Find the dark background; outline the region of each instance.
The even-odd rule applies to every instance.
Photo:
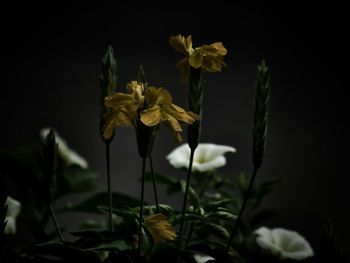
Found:
[[[281,214],[266,224],[271,227],[284,227],[298,231],[308,239],[313,247],[317,249],[322,220],[328,217],[333,221],[339,246],[350,249],[349,238],[348,157],[349,139],[346,127],[348,100],[348,83],[345,38],[348,32],[345,8],[340,6],[317,5],[313,6],[265,5],[230,5],[217,1],[209,3],[167,2],[163,5],[139,4],[130,1],[122,4],[109,2],[78,5],[61,4],[53,2],[49,5],[29,4],[2,7],[2,70],[0,111],[1,125],[1,148],[9,149],[38,139],[39,129],[51,125],[69,142],[70,146],[87,159],[92,170],[99,174],[100,190],[105,189],[104,146],[99,137],[98,125],[100,60],[110,43],[115,47],[118,61],[118,91],[124,91],[126,82],[136,79],[139,63],[143,65],[151,85],[162,86],[170,91],[177,105],[187,107],[186,89],[174,64],[183,56],[172,50],[168,43],[169,37],[177,34],[192,35],[194,47],[222,40],[228,51],[225,61],[229,66],[220,73],[206,74],[202,141],[235,146],[237,154],[227,154],[228,165],[220,170],[233,178],[239,171],[251,171],[251,135],[253,86],[257,64],[264,58],[271,69],[271,95],[269,128],[266,157],[258,178],[284,177],[284,184],[266,200],[266,205],[277,208]],[[128,128],[117,128],[112,147],[113,189],[139,196],[139,185],[136,181],[141,169],[141,162],[138,156],[134,131]],[[154,150],[155,170],[180,178],[185,175],[171,167],[164,158],[176,145],[168,131],[164,127],[157,137]],[[72,227],[76,222],[61,216],[59,220]],[[146,188],[146,199],[153,201],[151,188]],[[161,189],[161,202],[167,202],[164,189]],[[177,207],[181,201],[173,198],[168,201]]]

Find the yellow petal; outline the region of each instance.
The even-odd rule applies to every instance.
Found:
[[[189,64],[194,68],[200,68],[202,65],[203,61],[203,57],[200,51],[198,50],[192,54],[189,58]]]
[[[164,241],[173,240],[176,238],[176,234],[172,226],[164,214],[160,213],[151,216],[146,219],[145,220],[143,224],[150,233],[152,236],[155,243],[164,242]]]
[[[172,102],[172,97],[168,91],[166,89],[153,87],[148,87],[146,90],[146,96],[148,105],[154,106],[152,105],[156,104],[167,104]]]
[[[135,92],[140,96],[142,95],[144,88],[143,83],[140,83],[136,81],[132,81],[128,83],[127,82],[126,88],[130,93],[134,93]]]
[[[219,72],[223,69],[222,68],[227,66],[223,60],[223,57],[221,56],[206,56],[204,59],[203,63],[202,68],[203,71],[212,72]]]
[[[168,104],[170,105],[164,105],[164,110],[167,114],[171,115],[179,121],[182,122],[189,124],[192,124],[195,120],[199,119],[199,115],[195,114],[191,112],[187,112],[182,108],[178,106],[173,104]]]
[[[227,54],[227,49],[223,46],[222,42],[217,42],[212,44],[209,46],[215,47],[216,51],[217,49],[216,53],[219,55],[222,55],[223,56]]]
[[[105,106],[110,107],[116,108],[124,106],[132,102],[133,100],[132,96],[129,94],[119,93],[118,93],[105,97],[104,101],[105,105]]]
[[[186,57],[185,58],[179,61],[176,65],[176,66],[179,70],[181,75],[181,78],[182,82],[187,83],[189,80],[189,59],[190,58]]]
[[[162,114],[162,123],[170,130],[173,135],[174,139],[179,143],[183,141],[182,137],[181,137],[180,133],[182,130],[182,129],[179,123],[176,119],[176,118],[170,115],[164,114]]]
[[[140,116],[141,116],[140,118],[141,122],[147,126],[154,126],[158,124],[159,124],[161,117],[160,108],[158,105],[154,105],[152,108],[141,111]]]
[[[190,51],[192,48],[192,42],[191,35],[186,38],[180,34],[178,34],[178,35],[170,37],[169,42],[170,46],[175,50],[179,52],[187,55]]]
[[[102,128],[102,134],[105,139],[108,139],[113,135],[114,129],[116,125],[116,117],[117,113],[115,110],[104,115],[105,122]]]

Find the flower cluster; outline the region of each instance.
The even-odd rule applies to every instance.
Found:
[[[181,53],[186,55],[186,57],[179,61],[175,66],[180,70],[181,76],[181,80],[184,82],[188,82],[189,76],[189,66],[195,68],[199,68],[205,72],[217,72],[222,70],[222,68],[226,66],[225,61],[224,63],[223,58],[227,53],[227,49],[223,46],[222,42],[216,42],[212,44],[208,45],[204,45],[200,47],[196,48],[192,48],[192,36],[190,35],[186,38],[179,34],[170,38],[169,43],[173,49]]]
[[[145,88],[142,83],[136,81],[132,81],[125,86],[129,94],[118,92],[105,98],[105,105],[111,108],[111,111],[105,115],[106,122],[102,129],[103,137],[107,139],[112,136],[114,127],[117,126],[128,126],[136,129],[138,120],[148,127],[159,127],[160,123],[163,123],[172,133],[176,142],[181,142],[183,138],[179,135],[182,130],[180,123],[191,124],[200,117],[192,112],[188,112],[172,103],[172,97],[166,89],[158,88],[152,86]]]

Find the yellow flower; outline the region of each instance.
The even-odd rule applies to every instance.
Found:
[[[106,140],[111,137],[115,126],[124,126],[135,127],[138,116],[137,111],[141,105],[143,105],[144,98],[143,93],[144,88],[142,83],[138,83],[137,81],[132,81],[128,83],[126,88],[131,94],[120,93],[116,93],[105,98],[105,105],[111,108],[112,110],[104,116],[106,121],[102,129],[103,136]]]
[[[177,51],[186,55],[186,57],[179,61],[175,66],[180,70],[182,82],[188,82],[189,76],[189,66],[192,66],[194,68],[199,68],[205,72],[214,72],[221,71],[224,66],[227,66],[223,60],[223,56],[227,55],[227,51],[221,42],[216,42],[212,44],[208,45],[204,45],[200,47],[193,49],[192,46],[192,40],[191,35],[186,38],[182,35],[178,34],[179,35],[170,37],[169,44]]]
[[[169,221],[165,220],[167,219],[165,215],[161,213],[158,213],[151,216],[150,216],[146,219],[145,220],[143,224],[152,236],[153,239],[155,243],[164,242],[169,240],[173,240],[176,238],[176,234],[172,226]]]
[[[162,88],[148,87],[146,91],[146,99],[148,106],[148,108],[141,111],[140,114],[140,119],[142,123],[149,127],[158,125],[161,123],[168,127],[173,134],[174,138],[177,142],[181,142],[182,140],[180,133],[182,129],[179,122],[190,124],[199,119],[198,115],[191,112],[187,112],[182,108],[172,104],[172,98],[169,92]]]

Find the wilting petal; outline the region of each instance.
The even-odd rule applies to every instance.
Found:
[[[116,125],[116,120],[118,117],[118,111],[113,111],[104,115],[105,122],[103,127],[102,128],[102,132],[103,138],[108,139],[113,135],[114,129]]]
[[[177,119],[178,121],[183,122],[188,124],[192,124],[194,121],[199,119],[199,115],[197,115],[191,112],[187,112],[182,108],[176,105],[172,104],[168,104],[163,106],[164,110],[167,114],[171,115]]]
[[[197,148],[194,155],[193,168],[191,168],[195,171],[204,172],[208,171],[213,170],[226,164],[226,159],[223,155],[227,152],[236,152],[235,148],[229,146],[212,144],[208,143],[200,143]],[[176,168],[184,168],[188,169],[190,154],[190,149],[188,144],[183,144],[175,149],[166,157],[172,166]]]
[[[140,116],[141,116],[140,118],[141,122],[147,126],[154,126],[160,123],[161,117],[160,107],[158,105],[154,105],[152,108],[141,111]]]
[[[191,35],[186,38],[180,34],[178,34],[178,35],[170,37],[169,42],[170,46],[175,50],[186,55],[189,54],[189,53],[192,48],[192,40]]]
[[[176,66],[179,70],[181,75],[181,81],[185,83],[187,83],[189,80],[189,59],[190,58],[186,57],[185,58],[179,61],[176,65]]]
[[[172,226],[164,214],[159,213],[151,216],[146,219],[145,220],[143,224],[150,233],[152,236],[155,243],[164,242],[164,241],[173,240],[176,238],[176,234]]]
[[[302,260],[314,255],[313,251],[306,239],[296,232],[281,228],[270,229],[265,227],[262,227],[257,230],[254,233],[258,235],[256,240],[259,246],[265,249],[269,250],[274,254],[278,254],[281,258],[285,258],[297,260]]]
[[[198,50],[194,52],[189,58],[189,64],[194,68],[200,68],[202,66],[203,62],[203,57],[200,51]]]
[[[116,108],[124,106],[129,104],[133,102],[133,97],[129,94],[119,93],[118,93],[105,97],[104,101],[105,105],[105,106],[110,107]]]
[[[7,223],[5,227],[4,232],[6,234],[15,234],[16,232],[16,219],[20,213],[21,209],[21,205],[20,202],[10,197],[7,197],[6,204],[8,207],[6,217]]]
[[[160,104],[167,104],[172,102],[172,97],[168,91],[166,89],[153,87],[148,87],[146,90],[146,94],[147,102],[149,105]]]

